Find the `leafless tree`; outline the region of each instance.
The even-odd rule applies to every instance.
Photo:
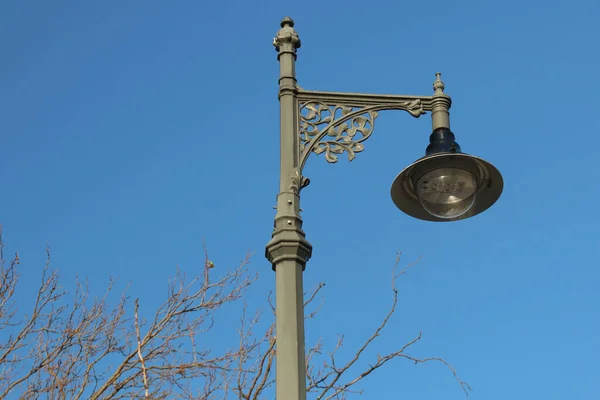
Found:
[[[249,270],[250,253],[246,255],[237,268],[223,271],[216,269],[205,253],[205,263],[201,275],[189,279],[179,270],[168,284],[167,300],[146,320],[140,316],[140,298],[132,299],[125,293],[115,297],[113,279],[102,297],[91,298],[86,285],[79,282],[71,296],[60,288],[58,272],[50,268],[50,252],[47,248],[47,260],[31,311],[25,314],[18,309],[15,299],[19,279],[18,268],[20,260],[17,254],[9,260],[5,259],[0,227],[0,399],[125,399],[137,398],[158,399],[265,399],[273,396],[276,341],[274,324],[264,327],[260,312],[250,312],[245,297],[248,288],[258,277]],[[417,358],[406,352],[421,339],[421,334],[399,348],[370,360],[365,360],[365,351],[380,335],[396,311],[398,300],[396,280],[413,265],[398,269],[399,255],[392,278],[391,305],[381,323],[347,361],[340,364],[337,357],[343,344],[343,337],[339,337],[334,347],[327,353],[321,340],[307,351],[307,392],[315,399],[346,399],[349,395],[362,393],[357,387],[361,381],[392,360],[402,358],[416,363],[439,362],[447,366],[467,395],[470,390],[468,384],[460,379],[453,367],[441,358]],[[203,341],[207,332],[218,327],[215,321],[216,313],[232,304],[240,309],[239,342],[227,350],[216,351]],[[320,284],[305,294],[306,319],[313,319],[322,305],[314,304],[324,286]],[[270,302],[272,315],[275,310]]]

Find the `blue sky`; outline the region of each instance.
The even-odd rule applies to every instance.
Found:
[[[568,2],[528,1],[329,2],[241,1],[207,2],[196,1],[58,2],[4,0],[0,5],[0,109],[0,163],[1,178],[0,218],[9,252],[20,252],[24,289],[32,290],[43,267],[46,242],[68,288],[77,276],[89,277],[92,290],[99,294],[111,274],[132,283],[131,292],[151,309],[177,266],[190,273],[202,268],[202,237],[218,269],[236,265],[248,248],[255,253],[251,267],[261,275],[249,298],[252,305],[264,306],[267,292],[274,287],[274,275],[262,254],[271,232],[278,178],[278,65],[271,41],[283,16],[291,15],[302,40],[297,66],[299,84],[306,89],[377,93],[430,94],[435,72],[440,71],[452,101],[451,127],[464,151],[492,161],[504,175],[505,191],[496,206],[471,220],[443,224],[419,221],[398,212],[389,196],[389,188],[398,171],[424,154],[430,128],[429,115],[416,120],[402,112],[381,112],[374,134],[354,161],[328,165],[322,156],[312,156],[305,171],[312,184],[303,191],[304,228],[315,250],[305,272],[305,287],[325,281],[325,306],[319,318],[306,326],[308,345],[321,336],[333,347],[337,333],[346,333],[347,357],[384,315],[390,302],[389,280],[397,249],[407,262],[423,258],[400,283],[401,309],[370,355],[398,347],[423,330],[423,341],[412,350],[415,356],[444,356],[473,387],[472,399],[596,399],[600,393],[600,293],[598,215],[587,207],[600,196],[595,177],[599,155],[593,134],[599,130],[598,53],[600,2],[578,0]],[[442,365],[414,365],[400,360],[379,371],[363,384],[366,399],[462,399],[465,395]]]

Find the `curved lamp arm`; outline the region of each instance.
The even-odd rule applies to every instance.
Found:
[[[371,136],[374,130],[374,123],[379,111],[386,110],[401,110],[406,111],[417,118],[431,110],[433,97],[402,96],[357,94],[351,93],[334,93],[299,90],[297,97],[299,101],[300,170],[303,170],[310,153],[320,154],[325,153],[326,160],[330,163],[338,162],[338,156],[345,152],[349,161],[354,160],[356,154],[364,150],[363,142]]]
[[[298,109],[299,163],[292,176],[293,188],[298,190],[308,185],[309,180],[300,176],[311,153],[320,154],[324,153],[327,163],[337,163],[339,155],[346,153],[349,161],[355,160],[356,154],[364,150],[364,143],[373,133],[375,120],[381,110],[404,110],[417,119],[428,111],[432,114],[433,129],[441,127],[449,128],[449,109],[451,105],[451,98],[443,92],[444,85],[441,79],[441,74],[437,72],[434,84],[435,95],[429,96],[389,95],[312,91],[297,88],[295,95]]]

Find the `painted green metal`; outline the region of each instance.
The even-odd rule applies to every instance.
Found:
[[[300,189],[309,182],[301,177],[299,161],[300,157],[298,128],[299,112],[297,96],[298,91],[295,74],[296,51],[300,46],[301,42],[293,27],[295,23],[289,18],[285,18],[274,40],[280,65],[279,93],[280,107],[280,188],[277,200],[277,210],[272,238],[266,247],[266,256],[272,264],[276,274],[276,397],[280,400],[306,400],[306,390],[304,331],[303,282],[302,273],[312,252],[312,245],[305,239],[300,212]]]
[[[401,210],[414,217],[432,221],[449,221],[434,216],[424,209],[415,189],[415,183],[426,174],[439,169],[461,168],[472,173],[476,180],[478,192],[473,207],[456,219],[468,218],[490,207],[501,194],[503,184],[501,175],[493,165],[482,159],[461,153],[450,130],[449,111],[452,99],[444,93],[444,85],[438,72],[433,86],[435,94],[428,96],[388,95],[310,91],[302,89],[297,84],[295,69],[296,54],[301,42],[291,18],[285,17],[273,41],[280,65],[279,91],[280,109],[280,183],[273,234],[266,248],[266,254],[276,274],[276,394],[277,400],[306,400],[306,376],[304,343],[303,272],[312,252],[312,245],[305,239],[300,212],[300,191],[311,182],[301,174],[310,154],[324,154],[327,162],[336,163],[340,155],[345,153],[351,162],[364,148],[364,142],[372,135],[378,112],[386,110],[403,110],[417,118],[431,111],[433,132],[428,154],[402,171],[392,185],[392,199]]]

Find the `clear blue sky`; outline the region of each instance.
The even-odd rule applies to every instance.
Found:
[[[261,275],[250,295],[252,305],[263,305],[268,290],[274,287],[274,275],[262,254],[271,232],[278,178],[278,65],[271,41],[283,16],[291,15],[302,40],[297,66],[299,84],[306,89],[381,93],[430,94],[435,71],[442,71],[447,93],[453,97],[452,127],[463,150],[490,160],[503,174],[506,188],[499,202],[487,212],[469,220],[444,224],[423,222],[399,213],[389,197],[389,187],[397,172],[423,154],[430,128],[429,115],[417,120],[402,112],[382,112],[373,135],[355,161],[328,165],[322,156],[312,156],[305,171],[313,183],[303,191],[305,230],[315,249],[305,274],[306,287],[326,281],[325,306],[320,318],[306,326],[309,345],[321,336],[333,347],[338,332],[346,332],[348,352],[364,339],[385,313],[390,300],[389,279],[397,249],[403,251],[406,262],[422,257],[422,262],[401,281],[401,308],[374,350],[392,350],[423,330],[423,339],[412,354],[445,357],[473,387],[472,399],[597,399],[600,395],[600,280],[598,215],[591,206],[600,196],[597,174],[599,155],[596,134],[600,128],[598,86],[600,2],[589,0],[559,1],[326,1],[319,3],[272,1],[161,1],[63,2],[3,0],[0,4],[0,165],[2,190],[0,216],[8,251],[21,253],[24,288],[31,291],[43,266],[46,241],[52,247],[54,266],[61,269],[65,286],[71,287],[76,275],[89,277],[92,290],[99,294],[111,274],[132,282],[131,295],[142,296],[142,307],[152,307],[165,292],[165,280],[179,266],[189,273],[201,269],[203,236],[218,269],[236,265],[248,248],[255,252],[251,267]],[[444,367],[396,361],[364,382],[365,399],[461,399],[465,396]]]

